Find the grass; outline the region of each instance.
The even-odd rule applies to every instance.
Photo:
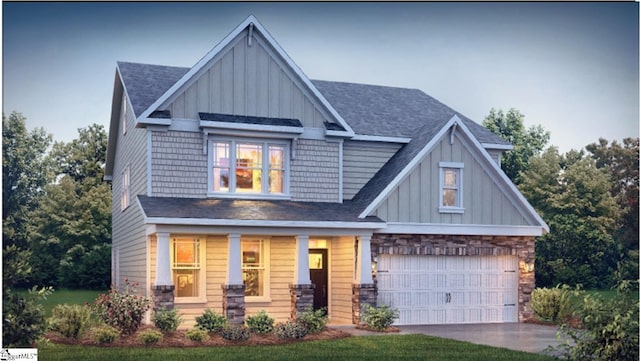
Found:
[[[365,336],[326,341],[313,341],[271,346],[230,346],[210,348],[115,348],[57,345],[52,345],[39,349],[39,356],[43,359],[54,361],[88,359],[99,361],[104,360],[138,360],[142,361],[159,360],[185,361],[204,360],[297,360],[303,357],[307,360],[422,360],[438,361],[453,360],[469,361],[494,360],[545,361],[554,359],[548,356],[527,353],[422,335],[402,335]]]
[[[49,297],[41,302],[45,309],[45,313],[46,317],[50,317],[52,314],[52,309],[59,304],[83,304],[86,302],[92,304],[99,294],[109,292],[107,291],[85,290],[75,290],[61,289],[59,290],[55,290]]]

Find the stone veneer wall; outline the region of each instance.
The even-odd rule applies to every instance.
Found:
[[[530,319],[533,315],[530,305],[531,293],[535,287],[535,279],[534,262],[535,258],[534,237],[528,236],[468,236],[434,235],[388,234],[374,234],[371,240],[371,250],[373,258],[383,254],[418,255],[453,256],[501,256],[510,255],[517,256],[519,260],[518,309],[518,317],[520,322]]]
[[[221,285],[223,292],[223,314],[231,324],[243,324],[245,315],[245,285]]]
[[[360,312],[363,305],[367,304],[373,307],[377,307],[377,289],[376,284],[352,284],[352,323],[357,325],[360,324]]]
[[[297,313],[306,311],[309,308],[313,308],[314,294],[314,284],[289,284],[291,300],[291,319],[294,320],[297,318]]]

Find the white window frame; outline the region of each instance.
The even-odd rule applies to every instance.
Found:
[[[291,151],[291,144],[289,140],[271,139],[216,137],[208,140],[208,191],[207,196],[212,197],[237,198],[253,199],[257,198],[266,199],[290,199],[290,173]],[[237,164],[236,155],[236,144],[241,144],[262,145],[262,192],[236,192],[236,168]],[[214,145],[217,143],[229,143],[229,192],[214,191],[214,185],[213,169],[214,167]],[[269,184],[268,180],[269,172],[269,156],[268,145],[275,145],[282,146],[284,150],[283,189],[283,193],[269,193]]]
[[[464,213],[463,200],[463,177],[464,163],[456,162],[439,162],[439,196],[438,205],[440,213]],[[456,206],[443,206],[443,194],[445,189],[456,189]],[[455,187],[446,187],[444,177],[445,171],[450,169],[456,171],[456,183]]]
[[[207,281],[206,272],[206,239],[194,236],[171,236],[170,253],[171,280],[175,279],[174,271],[181,268],[175,266],[175,247],[176,241],[180,241],[189,240],[197,242],[198,246],[199,263],[198,268],[199,273],[198,277],[199,281],[198,290],[198,296],[194,297],[177,297],[177,289],[175,294],[174,301],[176,304],[185,303],[207,303],[206,292],[206,285]],[[194,269],[192,268],[183,268],[186,269]]]
[[[121,176],[121,211],[125,210],[129,207],[130,203],[130,165],[128,164],[123,170]]]
[[[262,241],[262,251],[265,253],[262,255],[263,265],[263,278],[264,276],[263,285],[263,296],[245,296],[245,302],[249,303],[256,302],[271,302],[270,291],[270,247],[271,241],[269,237],[241,237],[241,249],[242,251],[242,243],[246,241]],[[241,259],[241,263],[242,273],[245,269],[243,260]],[[243,256],[241,251],[241,257]]]

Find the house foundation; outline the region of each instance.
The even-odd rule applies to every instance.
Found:
[[[298,312],[303,312],[309,309],[313,309],[314,294],[314,290],[315,286],[312,284],[290,284],[289,286],[291,298],[291,319],[295,320]]]
[[[231,324],[243,324],[245,315],[245,285],[223,285],[221,286],[223,293],[223,314]]]

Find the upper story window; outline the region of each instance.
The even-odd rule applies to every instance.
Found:
[[[121,210],[125,210],[129,206],[130,202],[130,167],[128,164],[122,172],[121,177]]]
[[[439,211],[445,213],[464,213],[463,202],[463,194],[462,190],[463,178],[463,173],[464,163],[440,162],[439,165],[440,184],[439,201]]]
[[[210,191],[219,194],[232,193],[236,195],[240,194],[255,195],[278,195],[283,196],[288,194],[288,182],[289,144],[285,142],[271,141],[233,140],[215,140],[211,142],[211,153]]]

